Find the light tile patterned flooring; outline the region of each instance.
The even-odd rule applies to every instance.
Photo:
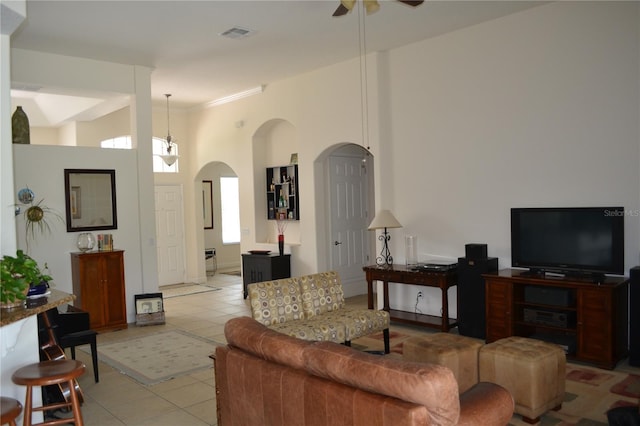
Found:
[[[176,378],[153,386],[145,386],[103,363],[99,363],[100,383],[94,383],[90,355],[82,350],[77,352],[77,357],[87,365],[87,372],[78,381],[86,399],[82,409],[85,426],[145,425],[168,426],[180,425],[191,426],[216,425],[215,396],[213,368],[202,370],[193,374]],[[98,345],[129,339],[170,330],[181,330],[220,342],[225,342],[223,328],[226,321],[232,317],[249,315],[249,304],[242,296],[242,278],[218,273],[207,282],[223,289],[221,290],[164,299],[166,324],[140,327],[130,324],[128,329],[98,334]]]

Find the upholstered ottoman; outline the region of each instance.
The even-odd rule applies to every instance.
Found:
[[[436,333],[423,336],[418,336],[407,339],[403,344],[403,359],[410,361],[425,362],[445,366],[452,370],[457,381],[460,393],[464,392],[478,383],[478,352],[484,342],[480,340],[455,334],[445,333]]]
[[[538,423],[540,415],[551,409],[560,410],[564,398],[565,388],[565,379],[566,357],[564,352],[559,346],[538,340],[513,336],[484,345],[479,352],[479,380],[498,384],[509,390],[515,401],[515,412],[522,415],[524,421],[531,423]]]

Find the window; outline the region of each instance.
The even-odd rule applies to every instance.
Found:
[[[173,165],[169,166],[164,162],[160,156],[166,153],[166,140],[164,139],[154,137],[152,140],[153,166],[153,172],[158,173],[178,173],[179,169],[178,163],[180,162],[178,158]],[[172,141],[172,153],[179,156],[178,145]]]
[[[121,136],[110,139],[103,140],[100,144],[102,148],[123,149],[131,149],[132,147],[131,140],[131,136]]]
[[[158,173],[178,173],[179,169],[178,168],[179,158],[172,166],[168,166],[159,155],[165,154],[166,150],[166,143],[164,139],[154,137],[152,140],[153,168],[153,172]],[[132,147],[131,136],[120,136],[110,139],[103,140],[100,144],[102,148],[125,149],[131,149]],[[172,142],[174,155],[178,155],[178,145],[174,142]]]
[[[222,236],[223,244],[232,244],[240,242],[239,198],[239,186],[237,177],[220,177],[220,184],[221,208],[222,232]]]

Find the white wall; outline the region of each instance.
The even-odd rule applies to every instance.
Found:
[[[115,248],[124,250],[125,278],[128,322],[135,322],[134,294],[157,291],[157,286],[146,289],[142,279],[141,262],[139,214],[137,185],[131,184],[137,180],[137,150],[109,150],[97,148],[24,145],[15,145],[14,150],[15,181],[18,188],[28,186],[35,194],[35,201],[44,200],[42,204],[54,210],[61,216],[61,220],[50,220],[52,234],[40,234],[35,241],[29,244],[30,254],[42,267],[46,262],[52,275],[54,288],[73,294],[70,253],[78,251],[76,243],[78,232],[66,232],[65,210],[64,169],[92,168],[97,169],[115,169],[116,185],[118,229],[92,232],[95,236],[99,233],[109,233],[113,235]],[[24,216],[16,216],[16,225],[19,247],[26,251]],[[153,209],[149,213],[153,218]]]
[[[639,98],[638,77],[638,4],[590,2],[547,5],[390,52],[388,65],[391,84],[387,122],[390,128],[391,159],[381,163],[382,174],[393,178],[393,206],[405,233],[418,235],[420,257],[438,253],[454,257],[464,255],[464,243],[488,242],[489,255],[499,257],[500,267],[510,267],[510,235],[509,208],[525,206],[595,206],[620,205],[638,213],[638,162],[639,140],[637,123]],[[628,216],[626,220],[626,270],[639,262],[639,217]],[[401,239],[395,239],[394,253],[402,253]]]
[[[490,255],[500,257],[500,267],[509,267],[509,209],[514,206],[587,205],[622,205],[631,211],[640,209],[639,63],[638,2],[554,2],[418,43],[368,57],[370,141],[362,141],[359,60],[350,61],[268,85],[263,93],[222,106],[189,112],[184,129],[171,130],[181,142],[181,176],[155,176],[155,183],[182,182],[185,186],[185,218],[196,218],[199,193],[197,174],[207,164],[215,160],[227,164],[240,178],[241,202],[242,252],[260,243],[262,217],[258,215],[264,169],[256,165],[255,138],[261,126],[274,120],[285,120],[294,130],[299,162],[302,219],[299,224],[300,245],[292,248],[293,274],[309,273],[328,268],[326,240],[321,224],[329,210],[320,191],[323,187],[322,160],[327,151],[344,143],[370,144],[376,171],[376,208],[390,208],[405,228],[392,230],[391,250],[397,262],[404,262],[403,235],[418,235],[420,260],[434,254],[454,258],[463,255],[465,243],[488,243]],[[199,251],[204,242],[200,227],[187,227],[187,276],[197,278],[204,269],[203,254]],[[626,269],[640,263],[640,217],[626,217]],[[414,289],[401,298],[391,296],[406,309],[413,309]],[[272,154],[288,157],[291,152]]]
[[[639,169],[640,148],[638,67],[639,63],[638,2],[560,2],[552,3],[370,57],[369,62],[370,95],[372,116],[370,140],[376,168],[376,206],[390,208],[405,228],[392,230],[391,250],[397,262],[404,262],[404,234],[418,235],[420,261],[433,255],[451,258],[463,257],[465,243],[488,243],[489,255],[499,257],[501,268],[510,266],[509,209],[516,206],[569,206],[622,205],[631,211],[640,210]],[[214,160],[229,163],[241,179],[242,205],[243,251],[256,243],[255,213],[259,178],[245,159],[251,157],[250,136],[263,124],[274,118],[290,121],[298,135],[301,195],[304,215],[300,223],[301,244],[294,253],[294,270],[301,274],[327,267],[324,236],[315,229],[329,210],[314,198],[318,175],[313,165],[325,149],[343,142],[362,144],[358,62],[350,61],[266,86],[264,94],[193,114],[192,138],[196,144],[196,164]],[[629,215],[626,219],[625,269],[640,263],[640,217]],[[399,308],[413,310],[416,290],[406,289],[404,295],[391,294]],[[233,127],[238,120],[246,122],[243,130]],[[426,306],[423,311],[439,310],[439,306]],[[425,303],[439,296],[431,292]]]
[[[155,241],[155,215],[141,207],[154,205],[153,176],[151,165],[151,115],[150,68],[119,64],[18,49],[11,49],[11,79],[13,83],[32,84],[65,88],[81,93],[85,91],[101,91],[129,95],[131,103],[129,111],[129,126],[123,123],[118,129],[125,128],[130,130],[133,145],[137,152],[129,152],[126,158],[133,158],[134,162],[123,162],[129,166],[126,172],[127,179],[120,183],[130,191],[135,191],[135,197],[124,196],[123,203],[136,203],[135,214],[122,216],[127,225],[118,223],[119,229],[134,227],[134,232],[127,233],[127,250],[138,275],[132,277],[131,287],[127,282],[127,304],[133,304],[133,294],[140,293],[140,289],[150,293],[158,290],[157,257]],[[41,184],[47,188],[50,182],[63,182],[50,177],[63,173],[63,167],[69,159],[76,159],[74,168],[96,168],[98,164],[108,164],[104,168],[118,169],[119,154],[96,149],[84,150],[78,147],[54,147],[33,145],[20,164],[22,170],[15,172],[15,191],[24,185],[17,177],[34,182],[29,184],[39,197],[49,194],[50,190],[39,192],[35,187]],[[65,144],[78,144],[78,137],[83,138],[99,133],[100,128],[88,133],[83,124],[73,123],[61,129],[59,143]],[[62,238],[47,248],[54,250],[67,246],[67,237],[56,234],[51,238]],[[50,175],[43,174],[34,164],[47,164],[42,170],[50,170]],[[128,321],[132,323],[135,319],[135,310],[128,309]],[[138,240],[134,247],[129,237],[137,236]],[[40,152],[47,152],[51,157],[38,157]],[[59,253],[41,253],[45,255],[58,257]],[[62,281],[63,290],[71,283]],[[27,156],[32,154],[36,157],[32,160]],[[59,278],[63,280],[68,277],[64,275]],[[57,261],[53,265],[63,265]],[[111,163],[104,163],[107,158]]]

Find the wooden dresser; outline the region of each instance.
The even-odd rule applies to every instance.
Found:
[[[123,250],[79,252],[71,253],[73,291],[76,297],[75,305],[85,311],[89,312],[91,328],[97,331],[120,329],[127,328],[126,299]]]

